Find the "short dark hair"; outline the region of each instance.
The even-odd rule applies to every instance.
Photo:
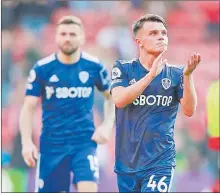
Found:
[[[66,24],[68,25],[69,24],[75,24],[82,28],[83,28],[83,25],[81,19],[75,16],[65,16],[61,18],[57,23],[57,28],[59,25]]]
[[[143,16],[135,22],[132,26],[132,28],[134,36],[136,36],[136,35],[139,30],[140,29],[142,28],[144,23],[149,21],[152,22],[158,22],[162,23],[165,27],[166,29],[167,27],[167,25],[165,21],[161,16],[153,14],[147,14]]]

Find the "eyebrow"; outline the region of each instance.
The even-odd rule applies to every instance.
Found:
[[[154,30],[149,30],[149,32],[159,31],[163,31],[162,32],[164,31],[167,32],[167,30],[165,29],[161,30],[153,29]]]
[[[61,34],[65,33],[66,34],[70,33],[68,34],[72,34],[76,35],[76,33],[74,32],[60,32]]]

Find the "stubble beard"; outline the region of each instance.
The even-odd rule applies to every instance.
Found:
[[[66,50],[61,47],[60,48],[61,52],[65,55],[69,56],[75,53],[78,49],[78,46],[77,48],[73,48],[69,50]]]

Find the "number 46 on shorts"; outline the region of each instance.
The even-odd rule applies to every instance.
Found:
[[[160,192],[168,192],[168,186],[166,181],[167,177],[165,176],[164,176],[161,178],[160,179],[157,184],[156,180],[154,180],[155,176],[156,175],[151,175],[151,177],[149,179],[147,186],[149,189],[150,187],[152,192],[153,190],[153,192],[158,190]]]

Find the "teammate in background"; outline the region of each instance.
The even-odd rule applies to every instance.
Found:
[[[133,31],[136,42],[139,47],[140,58],[129,61],[117,61],[112,70],[112,76],[111,93],[116,107],[116,156],[115,171],[117,174],[118,187],[120,192],[167,192],[170,190],[173,173],[175,166],[175,159],[174,126],[179,104],[180,102],[185,115],[191,117],[196,110],[197,100],[196,93],[194,87],[192,73],[200,62],[200,54],[192,54],[185,67],[174,66],[168,65],[166,60],[163,60],[163,56],[167,49],[168,44],[167,27],[163,18],[159,16],[151,14],[146,14],[133,24]]]
[[[31,167],[35,167],[35,159],[38,159],[36,182],[36,189],[40,192],[54,192],[69,191],[70,181],[70,172],[74,172],[74,179],[73,184],[75,184],[79,192],[97,192],[97,182],[99,175],[98,161],[96,155],[96,145],[106,143],[109,138],[114,122],[114,106],[110,96],[109,87],[109,81],[105,67],[100,62],[97,58],[91,56],[80,50],[84,42],[84,32],[83,25],[80,19],[73,16],[65,16],[58,21],[56,32],[56,42],[59,48],[58,52],[51,55],[37,62],[34,66],[29,75],[25,99],[20,118],[20,128],[22,139],[22,154],[25,162]],[[104,121],[102,125],[95,130],[92,111],[95,86],[104,93],[105,98],[104,111]],[[40,139],[40,154],[38,157],[38,151],[32,140],[32,132],[33,118],[35,109],[40,97],[42,98],[42,120],[43,124],[42,133]]]

